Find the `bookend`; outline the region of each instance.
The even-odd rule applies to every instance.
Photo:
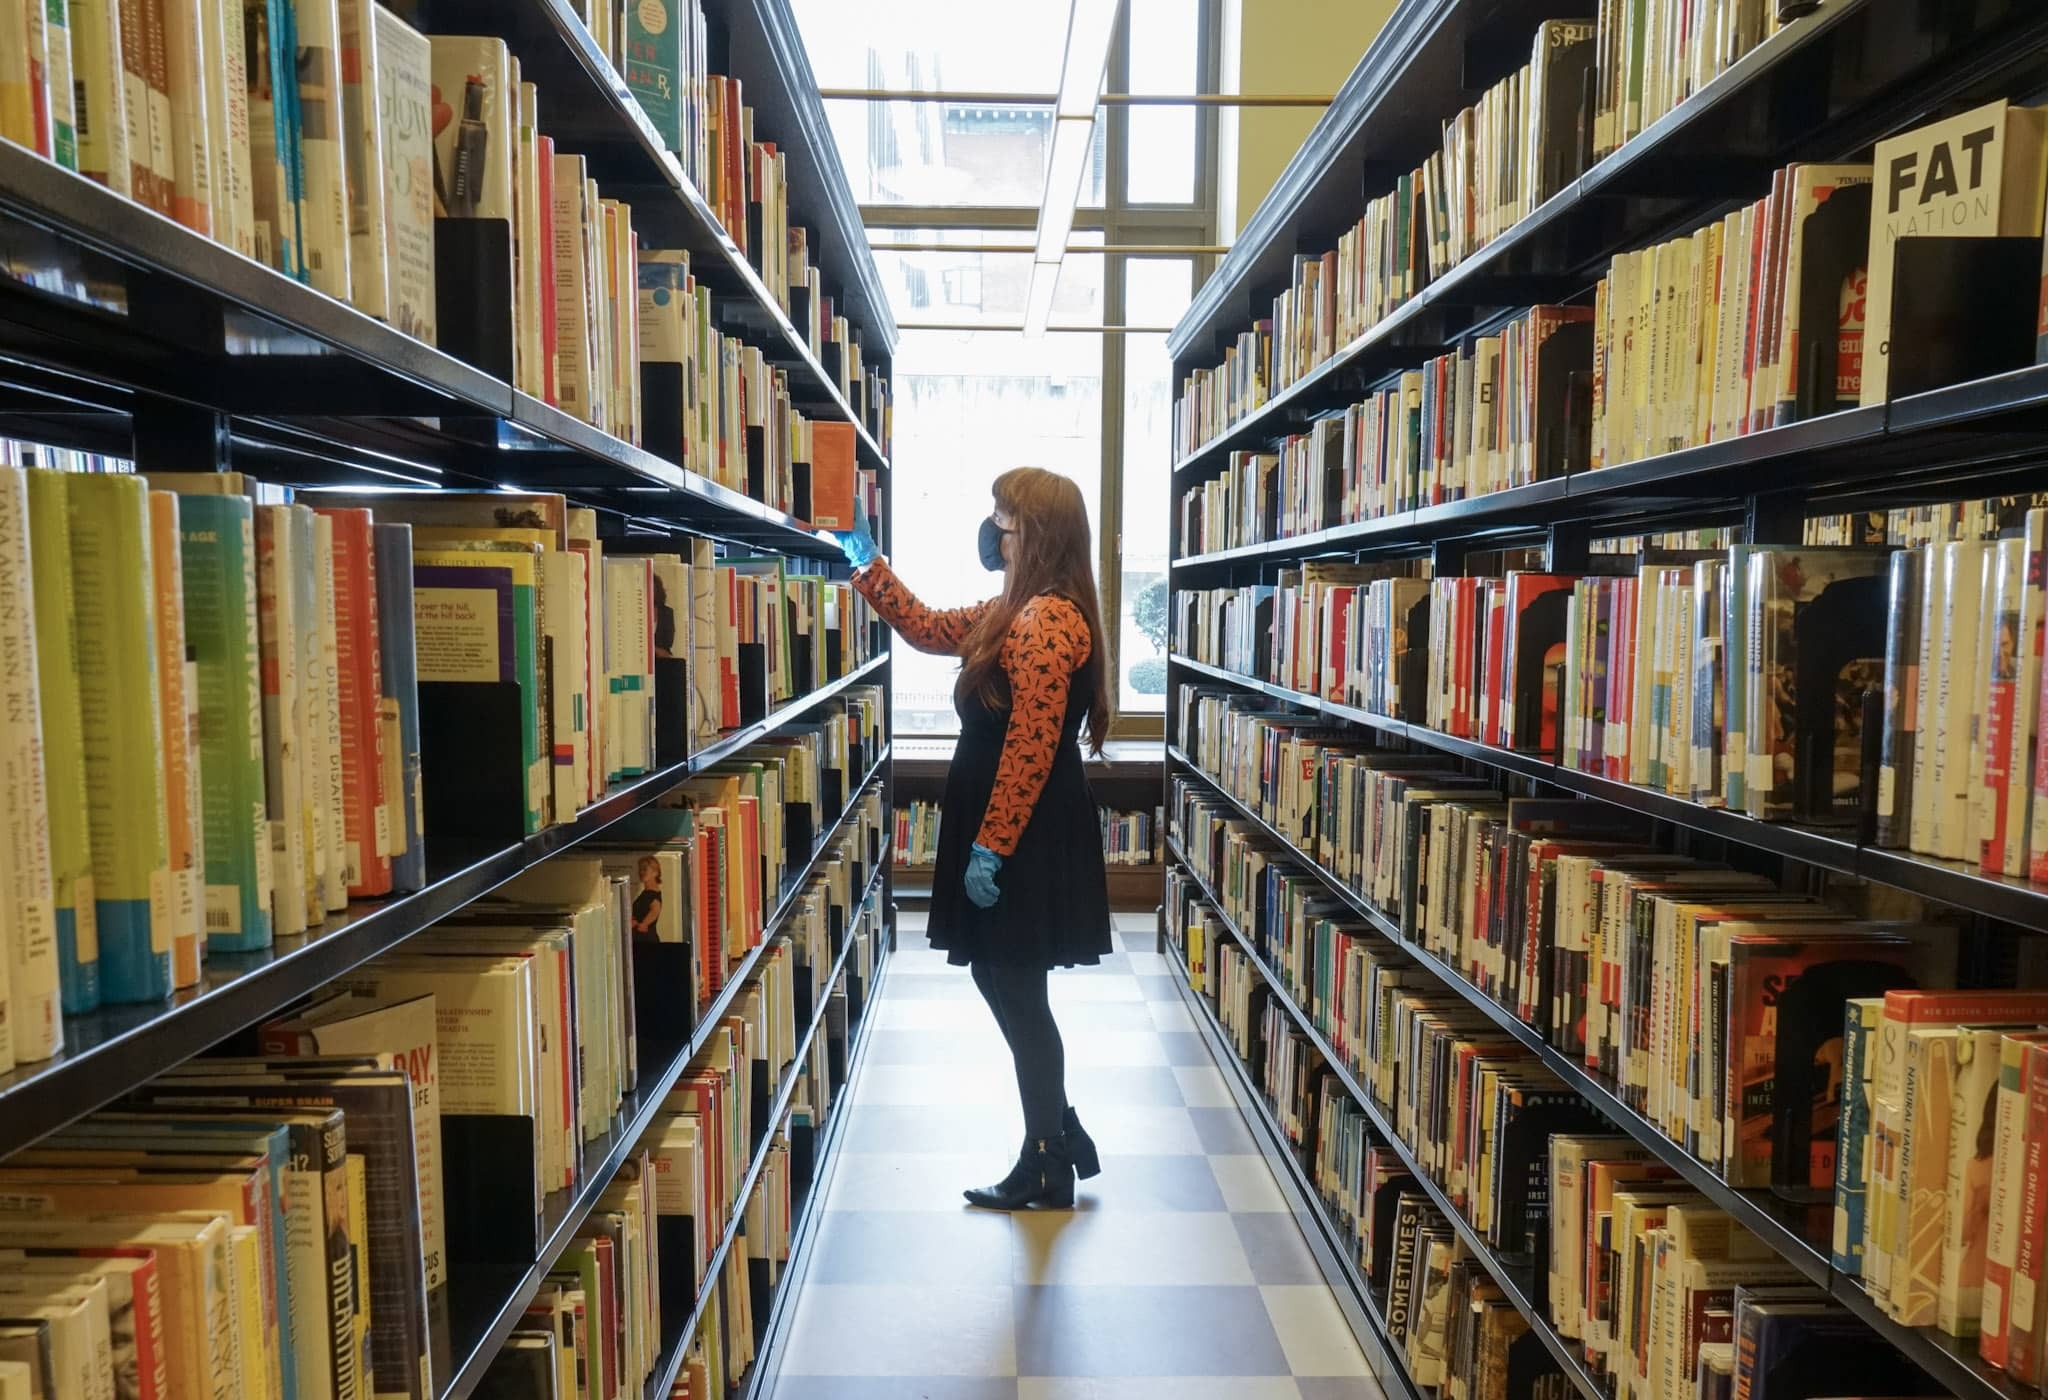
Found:
[[[1854,398],[1844,404],[1840,379],[1840,335],[1826,332],[1840,323],[1843,288],[1860,270],[1866,260],[1871,213],[1871,185],[1838,186],[1803,224],[1800,254],[1801,284],[1797,289],[1802,345],[1795,390],[1793,416],[1796,421],[1823,415],[1854,405]]]
[[[1782,1199],[1812,1206],[1831,1206],[1835,1195],[1831,1168],[1826,1186],[1813,1186],[1810,1181],[1816,1117],[1828,1118],[1826,1093],[1832,1085],[1837,1097],[1832,1101],[1838,1124],[1841,1039],[1843,1031],[1841,1008],[1848,998],[1881,997],[1889,990],[1916,985],[1909,970],[1875,960],[1855,959],[1814,964],[1778,993],[1771,1115],[1772,1193]],[[1828,1161],[1833,1161],[1833,1127],[1826,1133]]]
[[[810,462],[803,460],[794,460],[791,464],[791,486],[792,496],[790,513],[800,520],[809,521],[812,514],[812,468]]]
[[[1594,335],[1590,320],[1558,324],[1537,350],[1536,455],[1532,479],[1541,480],[1587,470],[1591,462],[1591,383]],[[1576,395],[1582,383],[1585,400],[1581,406]]]
[[[815,643],[811,635],[803,632],[795,632],[790,639],[790,662],[793,675],[799,678],[807,686],[813,683],[810,679],[813,675]]]
[[[1815,600],[1799,608],[1793,623],[1796,640],[1792,738],[1794,749],[1792,809],[1793,819],[1821,823],[1853,822],[1860,815],[1861,793],[1835,791],[1836,729],[1845,699],[1862,714],[1863,672],[1870,658],[1878,658],[1878,686],[1882,685],[1882,659],[1886,650],[1887,575],[1838,580]]]
[[[522,751],[522,696],[516,682],[421,682],[418,686],[424,828],[437,840],[451,837],[503,846],[515,845],[526,835],[527,782],[517,757]]]
[[[747,1262],[748,1280],[751,1296],[751,1328],[757,1349],[765,1342],[773,1296],[771,1264],[769,1258],[748,1256]]]
[[[831,1083],[844,1089],[847,1071],[848,1022],[848,1005],[845,992],[836,993],[828,1000],[825,1027],[827,1034],[827,1066]]]
[[[664,1333],[690,1316],[699,1295],[702,1254],[697,1238],[698,1222],[694,1213],[684,1214],[657,1214],[655,1226],[656,1249],[659,1262],[659,1295],[657,1309]]]
[[[636,1034],[651,1042],[687,1042],[696,1028],[698,1000],[696,985],[697,948],[691,943],[673,943],[635,937],[632,947],[632,987]]]
[[[642,429],[642,446],[650,453],[666,461],[688,468],[700,465],[687,460],[682,412],[646,413]],[[689,401],[684,388],[684,365],[674,362],[656,362],[643,359],[640,370],[641,400],[646,405],[684,404]]]
[[[1902,238],[1897,243],[1888,394],[1896,399],[2030,366],[2035,362],[2037,306],[2033,295],[2014,295],[2015,289],[2040,287],[2041,241],[2037,238]]]
[[[750,1120],[753,1130],[749,1150],[750,1157],[757,1154],[774,1126],[767,1121],[775,1090],[773,1074],[767,1062],[761,1059],[749,1059]]]
[[[815,994],[814,989],[815,967],[812,962],[798,962],[794,965],[793,1000],[795,1023],[800,1027],[809,1024],[815,1013]]]
[[[513,288],[514,276],[511,223],[508,219],[440,217],[435,218],[435,280],[438,349],[508,383],[514,380]]]
[[[820,771],[820,812],[832,814],[825,821],[836,820],[844,810],[845,798],[842,792],[844,779],[840,770],[827,768]],[[866,771],[867,765],[861,765],[861,771]],[[850,758],[858,764],[857,760],[850,753]]]
[[[477,1265],[525,1268],[539,1255],[544,1193],[538,1178],[539,1146],[536,1120],[530,1116],[443,1114],[441,1121],[447,1250],[450,1278],[461,1278]]]
[[[768,711],[767,678],[767,659],[765,643],[742,641],[737,644],[736,670],[738,678],[740,725],[745,726],[765,719]]]
[[[768,488],[766,465],[766,430],[764,426],[749,424],[743,430],[746,492],[755,499],[764,501],[773,499]]]
[[[1510,1343],[1507,1350],[1507,1372],[1505,1394],[1511,1397],[1525,1397],[1543,1394],[1565,1394],[1574,1389],[1543,1344],[1543,1339],[1535,1329],[1531,1329]],[[1537,1279],[1540,1286],[1544,1271],[1538,1270]]]
[[[682,658],[657,656],[654,661],[655,692],[654,696],[655,718],[654,734],[655,764],[657,768],[668,768],[682,763],[688,756],[689,744],[688,687],[688,662]]]
[[[817,817],[810,802],[785,801],[785,835],[784,870],[797,870],[808,860],[816,844]]]

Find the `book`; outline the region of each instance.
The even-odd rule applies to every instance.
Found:
[[[347,894],[350,899],[386,894],[392,891],[392,799],[386,788],[390,769],[385,752],[383,650],[379,634],[378,572],[374,558],[374,523],[368,510],[321,511],[334,530],[334,587],[339,703],[340,755],[343,788]]]
[[[0,915],[0,942],[6,945],[0,975],[0,1066],[45,1060],[63,1048],[60,1008],[66,961],[60,943],[50,835],[51,809],[44,773],[38,638],[30,539],[34,521],[25,470],[0,467],[0,662],[6,677],[5,725],[0,727],[0,775],[4,775],[4,814],[0,814],[0,881],[4,881],[4,915]],[[75,926],[70,966],[78,967]],[[51,644],[64,645],[62,633]]]
[[[272,857],[272,929],[279,936],[303,933],[308,926],[308,875],[312,861],[307,839],[309,806],[304,760],[307,677],[303,675],[304,656],[299,618],[302,611],[310,612],[310,600],[299,599],[300,572],[292,506],[263,506],[255,510],[256,570],[261,663],[265,790]]]
[[[384,67],[374,0],[336,0],[336,37],[340,99],[338,123],[344,156],[349,257],[349,299],[358,309],[380,319],[391,320],[391,273],[386,210],[388,171],[394,160],[411,158],[384,152],[386,106],[381,95]]]
[[[186,623],[200,717],[201,826],[205,864],[202,913],[209,951],[252,951],[271,945],[274,870],[265,785],[263,702],[258,614],[257,557],[253,506],[241,496],[180,495],[178,500]]]
[[[87,474],[69,480],[66,490],[73,579],[83,745],[93,866],[102,1001],[113,1003],[157,1002],[171,992],[172,923],[164,800],[165,772],[154,634],[147,485],[141,477]]]
[[[338,0],[289,0],[295,54],[297,151],[301,174],[299,192],[299,234],[306,279],[317,289],[346,302],[353,297],[351,218],[347,148],[350,129],[342,71],[343,35]]]
[[[433,144],[432,47],[426,37],[380,3],[369,6],[374,34],[383,179],[384,257],[387,284],[386,317],[393,326],[430,346],[436,343],[434,212],[435,149]]]
[[[1863,358],[1865,402],[1882,402],[1889,398],[1894,270],[1899,240],[1914,237],[2040,237],[2048,188],[2048,108],[2022,107],[2000,100],[1878,142],[1872,155],[1875,178],[1869,248]]]
[[[149,492],[153,607],[156,636],[156,664],[164,762],[164,818],[168,867],[164,911],[170,923],[173,988],[190,987],[200,980],[203,940],[204,830],[197,686],[189,656],[185,633],[182,578],[183,571],[177,498],[168,491]]]
[[[402,523],[373,523],[380,671],[384,692],[379,701],[379,718],[386,769],[384,784],[387,806],[382,827],[389,841],[392,890],[398,893],[417,891],[425,882],[425,854],[421,786],[420,723],[416,664],[411,526]]]
[[[120,31],[122,11],[119,0],[69,0],[68,11],[79,171],[125,197],[134,195],[128,146],[127,89],[122,69]]]

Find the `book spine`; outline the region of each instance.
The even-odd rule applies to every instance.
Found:
[[[84,753],[94,870],[103,1000],[116,1003],[153,1002],[171,991],[169,877],[163,796],[164,772],[152,610],[147,488],[141,476],[85,473],[67,482]]]
[[[346,880],[350,899],[391,892],[389,801],[385,786],[385,765],[378,707],[384,691],[378,631],[377,580],[372,558],[372,522],[367,509],[324,512],[335,528],[335,592],[342,780],[345,799]]]
[[[417,890],[424,883],[425,869],[421,787],[419,718],[413,624],[412,541],[409,525],[380,523],[374,526],[377,578],[378,634],[384,690],[383,719],[387,757],[397,781],[387,778],[394,892]]]
[[[309,668],[317,680],[308,695],[308,726],[313,741],[309,746],[309,790],[313,808],[312,837],[315,853],[312,869],[318,875],[317,895],[309,885],[308,920],[319,923],[325,913],[345,909],[348,900],[347,807],[342,732],[333,517],[303,509],[295,512],[295,520],[312,546],[302,557],[302,568],[311,568],[307,593],[314,607],[304,627]]]
[[[200,979],[203,848],[198,804],[199,774],[193,721],[193,698],[186,693],[187,658],[176,497],[168,491],[152,491],[149,500],[157,673],[164,761],[164,797],[172,951],[172,981],[177,989],[195,985]]]
[[[45,66],[51,158],[63,169],[79,170],[76,122],[76,91],[73,73],[72,44],[67,0],[28,0],[31,5],[41,4],[45,35]]]
[[[259,634],[262,660],[264,771],[273,868],[272,929],[277,936],[302,933],[306,927],[306,848],[303,815],[301,653],[297,636],[290,506],[264,506],[257,509],[256,522]]]
[[[1913,807],[1914,756],[1919,726],[1918,703],[1921,642],[1920,635],[1925,553],[1907,548],[1891,555],[1888,601],[1889,614],[1885,674],[1885,730],[1883,734],[1877,798],[1877,838],[1879,846],[1902,848],[1910,844]]]
[[[152,105],[148,71],[148,24],[145,16],[146,0],[108,0],[117,7],[118,19],[114,27],[115,56],[118,60],[123,91],[122,109],[126,120],[125,144],[129,159],[129,184],[134,200],[169,216],[170,192],[159,185],[152,153]]]
[[[216,238],[247,257],[259,257],[255,223],[246,41],[242,0],[202,0],[208,33],[208,123],[213,136]]]
[[[0,468],[0,677],[5,696],[0,731],[0,879],[5,917],[0,929],[0,1067],[46,1059],[62,1048],[60,1005],[61,959],[58,945],[36,670],[37,640],[29,541],[30,507],[23,468]]]
[[[126,197],[135,197],[128,145],[127,91],[121,61],[121,0],[69,0],[71,56],[74,78],[74,111],[80,172]]]
[[[2000,1041],[1999,1085],[1995,1111],[1991,1187],[1986,1226],[1985,1267],[1980,1318],[1979,1353],[1991,1367],[2003,1369],[2008,1355],[2010,1309],[2020,1227],[2019,1219],[2028,1146],[2021,1135],[2025,1124],[2030,1058],[2025,1041],[2007,1037]]]
[[[202,0],[148,0],[161,7],[163,64],[174,185],[173,214],[179,222],[208,237],[214,236],[215,167],[216,152],[208,122],[209,86],[221,80],[206,64],[205,22],[202,18]]]
[[[234,952],[268,948],[272,940],[273,859],[264,785],[263,728],[255,538],[252,508],[245,497],[182,495],[179,499],[186,630],[196,667],[196,685],[201,713],[200,770],[204,777],[201,806],[204,858],[203,917],[209,951]]]
[[[2026,1102],[2021,1136],[2025,1146],[2021,1170],[2014,1263],[2006,1327],[2006,1372],[2027,1385],[2037,1385],[2042,1362],[2043,1251],[2048,1249],[2048,1158],[2048,1081],[2031,1062],[2026,1079]]]
[[[387,318],[394,327],[430,345],[436,344],[431,55],[431,45],[425,37],[381,5],[369,6],[375,29],[376,97],[381,115],[381,141],[386,187],[383,198],[386,233]]]
[[[352,298],[350,215],[344,134],[347,121],[341,75],[341,37],[337,0],[285,0],[293,14],[296,94],[296,127],[300,173],[299,202],[300,233],[308,279],[315,288],[344,301]]]
[[[84,753],[66,486],[71,474],[38,469],[27,473],[29,525],[37,646],[35,654],[53,882],[53,894],[62,1008],[69,1015],[96,1009],[100,1001],[97,912]],[[21,1030],[16,1026],[17,1055],[21,1054]]]
[[[350,301],[360,310],[379,319],[391,320],[390,282],[391,276],[386,235],[386,153],[383,148],[382,63],[373,0],[338,0],[337,31],[349,257]]]

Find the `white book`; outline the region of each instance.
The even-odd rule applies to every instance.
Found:
[[[306,919],[315,927],[325,922],[328,856],[332,845],[327,794],[329,745],[339,741],[326,725],[326,655],[321,636],[321,588],[316,517],[309,507],[293,506],[292,511],[294,582],[293,635],[297,642],[301,707],[298,754],[301,779],[300,824],[304,839]]]
[[[341,65],[341,33],[337,0],[290,0],[296,25],[299,119],[299,153],[303,179],[299,221],[307,279],[314,288],[346,302],[352,297],[349,193],[344,138],[346,123]]]
[[[209,124],[209,88],[220,79],[207,65],[203,0],[151,0],[161,4],[166,65],[169,80],[171,157],[175,176],[174,213],[179,222],[205,235],[218,236],[213,217],[216,153]]]
[[[271,825],[273,926],[277,937],[303,933],[307,926],[307,854],[302,743],[304,716],[301,689],[301,654],[295,622],[297,573],[290,506],[257,506],[258,612],[263,669],[263,721],[266,804]]]
[[[570,822],[590,798],[589,737],[584,720],[592,701],[585,689],[585,667],[571,661],[587,654],[586,632],[589,617],[587,559],[580,553],[552,549],[542,557],[546,573],[545,590],[549,600],[545,629],[557,662],[551,668],[555,753],[553,761],[555,819]]]
[[[314,621],[318,642],[322,689],[315,697],[320,703],[317,743],[321,769],[316,790],[324,802],[324,813],[315,820],[323,838],[322,889],[325,911],[334,912],[346,908],[349,865],[346,834],[346,789],[342,758],[339,671],[340,667],[332,517],[313,512],[315,539],[315,578]]]
[[[338,19],[341,63],[343,130],[348,200],[350,301],[361,311],[381,319],[390,319],[388,251],[386,237],[386,157],[383,147],[384,118],[380,92],[382,65],[374,0],[339,0]]]
[[[2043,650],[2044,604],[2044,570],[2048,568],[2048,510],[2033,508],[2027,512],[2021,537],[2024,590],[2018,614],[2018,678],[2005,758],[2007,778],[2001,872],[2012,875],[2027,874],[2038,727]]]
[[[1915,704],[1922,731],[1914,746],[1909,841],[1912,850],[1925,854],[1934,852],[1934,830],[1936,750],[1929,733],[1935,704],[1941,683],[1940,668],[1946,625],[1946,546],[1940,543],[1921,546],[1927,557],[1924,567]]]
[[[204,60],[209,80],[206,91],[208,137],[213,158],[212,186],[214,237],[223,244],[253,259],[257,254],[249,124],[249,103],[242,5],[239,0],[202,0]]]
[[[431,345],[436,344],[431,49],[428,39],[381,4],[369,4],[374,20],[383,165],[387,292],[386,317],[395,328]]]
[[[1943,548],[1942,614],[1935,619],[1934,633],[1940,638],[1940,663],[1936,670],[1931,709],[1923,711],[1922,742],[1931,745],[1929,824],[1931,854],[1960,861],[1970,855],[1970,756],[1984,581],[1992,550],[1982,542],[1951,542]]]
[[[36,665],[36,638],[29,548],[27,482],[24,468],[0,467],[0,692],[6,696],[0,735],[0,897],[0,1033],[0,1067],[46,1059],[63,1047],[58,1000],[59,961]]]
[[[80,171],[125,197],[132,194],[125,88],[120,57],[118,0],[70,0],[71,57]]]
[[[35,1400],[39,1387],[26,1361],[0,1360],[0,1400]]]
[[[643,772],[652,766],[651,681],[651,574],[645,557],[628,557],[605,561],[606,666],[608,679],[607,712],[611,750],[605,767],[610,778]]]
[[[390,1001],[433,995],[438,1029],[439,1074],[437,1084],[443,1113],[535,1116],[539,1099],[533,973],[526,961],[485,956],[421,957],[407,953],[374,962],[348,972],[337,981],[348,991]]]
[[[586,257],[585,161],[582,156],[557,154],[554,159],[553,224],[557,333],[557,392],[560,409],[579,419],[593,422],[592,328],[588,312],[590,275]]]
[[[0,1276],[0,1324],[28,1322],[45,1325],[50,1348],[48,1355],[56,1382],[55,1400],[114,1400],[111,1330],[106,1280],[100,1278],[65,1282],[12,1274]]]
[[[515,246],[516,297],[514,307],[515,366],[517,386],[534,397],[545,397],[547,371],[543,363],[542,292],[542,239],[552,237],[552,210],[541,211],[538,130],[539,89],[531,82],[516,83]]]
[[[43,9],[45,20],[45,57],[53,160],[63,168],[73,170],[79,169],[76,133],[75,97],[67,0],[48,0]]]

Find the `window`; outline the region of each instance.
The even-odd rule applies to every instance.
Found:
[[[1013,0],[1002,6],[959,6],[956,0],[793,0],[827,112],[902,334],[895,358],[894,563],[931,606],[964,606],[993,592],[974,547],[994,476],[1015,465],[1043,465],[1079,484],[1095,530],[1117,732],[1158,733],[1163,695],[1171,373],[1163,342],[1208,264],[1214,232],[1214,118],[1200,105],[1117,100],[1098,106],[1091,154],[1046,336],[1023,338],[1038,204],[1042,198],[1070,0]],[[1126,0],[1104,82],[1105,93],[1165,97],[1215,90],[1218,0]],[[952,697],[958,662],[899,649],[894,671],[895,726],[901,734],[957,733]]]

